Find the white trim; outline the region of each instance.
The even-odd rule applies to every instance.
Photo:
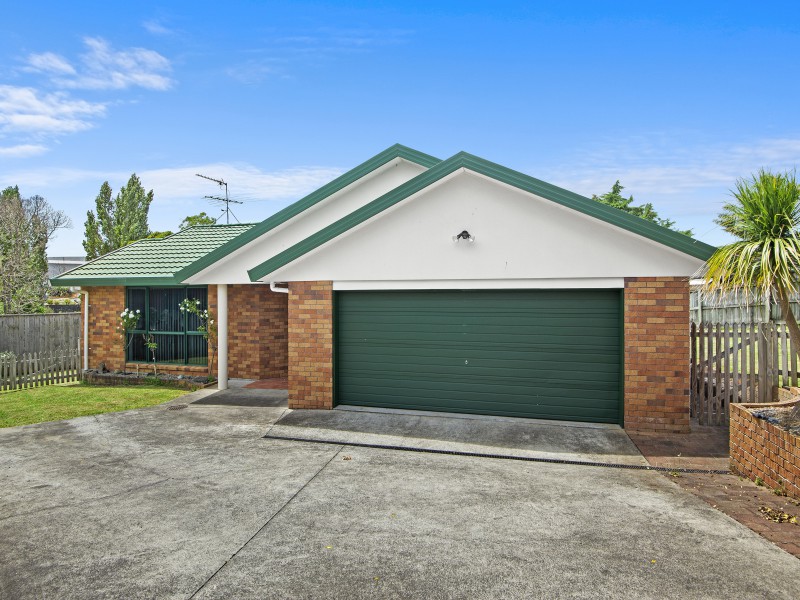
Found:
[[[224,390],[228,389],[228,304],[228,290],[226,284],[219,284],[217,287],[217,323],[218,329],[217,333],[218,347],[217,352],[218,378],[218,390]]]
[[[333,291],[357,290],[432,290],[455,289],[620,289],[624,288],[624,278],[600,278],[558,279],[507,279],[485,280],[426,280],[382,281],[333,281]]]

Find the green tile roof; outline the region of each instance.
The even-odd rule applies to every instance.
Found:
[[[236,225],[215,225],[191,227],[162,239],[144,239],[107,254],[52,279],[53,285],[62,286],[124,285],[178,285],[182,281],[174,276],[177,272],[209,253],[252,228],[254,224],[238,224]]]

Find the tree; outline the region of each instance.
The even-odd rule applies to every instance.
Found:
[[[48,270],[46,250],[48,242],[58,229],[71,227],[71,221],[64,212],[53,209],[43,197],[37,195],[27,198],[21,196],[17,186],[7,188],[0,193],[0,313],[44,312],[48,286]]]
[[[749,180],[740,179],[732,193],[733,201],[725,204],[716,223],[739,240],[719,248],[708,261],[704,288],[705,292],[731,292],[763,298],[768,301],[773,297],[777,299],[788,327],[791,340],[795,348],[800,348],[800,328],[789,304],[790,295],[798,290],[800,272],[800,188],[793,173],[774,174],[762,169]]]
[[[208,215],[204,211],[196,215],[188,216],[181,222],[180,227],[181,230],[194,226],[213,225],[216,223],[216,219]]]
[[[680,230],[675,228],[675,222],[669,219],[659,217],[658,213],[654,209],[652,203],[648,203],[638,206],[633,204],[634,200],[633,196],[626,198],[621,195],[621,192],[624,188],[618,179],[612,187],[611,191],[601,196],[593,195],[592,199],[621,210],[628,213],[691,237],[693,234],[692,230]]]
[[[153,200],[153,189],[146,193],[138,177],[133,173],[128,181],[127,185],[122,187],[116,197],[112,200],[112,190],[107,181],[103,183],[95,202],[96,213],[91,210],[87,212],[87,219],[85,223],[85,239],[83,243],[88,259],[92,259],[132,243],[149,235],[147,219],[150,205]]]

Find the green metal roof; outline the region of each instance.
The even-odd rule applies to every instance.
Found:
[[[239,224],[235,225],[215,225],[191,227],[161,239],[143,239],[93,260],[51,279],[52,284],[58,286],[138,285],[179,285],[182,280],[175,276],[178,271],[252,228],[254,224]]]
[[[235,238],[221,245],[207,254],[188,264],[175,274],[176,279],[185,280],[250,242],[254,240],[372,172],[378,168],[397,158],[401,158],[428,168],[438,164],[441,160],[432,156],[399,144],[395,144],[352,169],[298,201],[276,213]]]
[[[315,249],[459,169],[465,168],[541,197],[639,235],[699,259],[708,260],[715,250],[713,246],[577,194],[467,153],[460,152],[353,212],[248,271],[251,281],[257,281]]]

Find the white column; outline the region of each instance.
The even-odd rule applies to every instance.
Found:
[[[217,291],[218,356],[218,389],[223,390],[228,389],[228,292],[226,284],[217,284]]]

